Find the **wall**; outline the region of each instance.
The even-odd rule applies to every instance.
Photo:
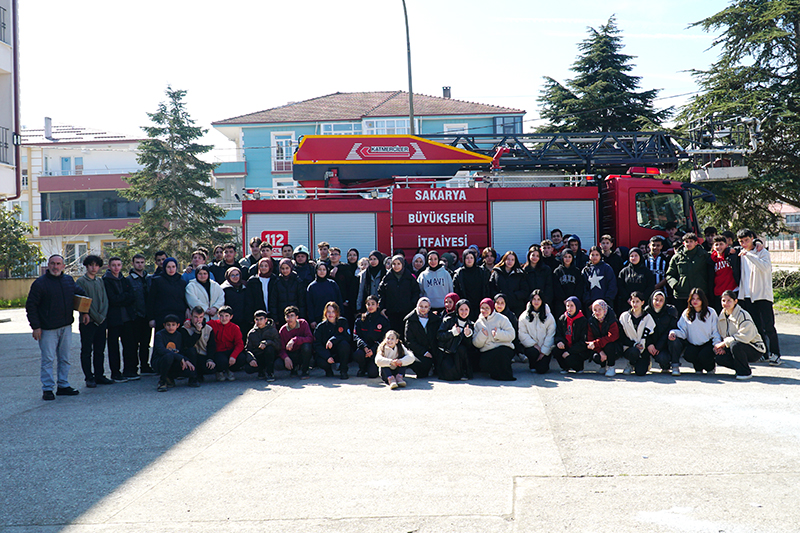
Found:
[[[0,299],[8,300],[27,297],[30,287],[35,280],[35,278],[26,278],[22,279],[0,279]]]

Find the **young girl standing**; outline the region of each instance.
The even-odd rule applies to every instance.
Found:
[[[375,363],[380,369],[381,378],[386,382],[390,389],[394,389],[407,386],[404,377],[406,367],[414,362],[414,355],[409,352],[400,340],[398,333],[393,330],[389,330],[384,339],[378,347],[375,357]]]

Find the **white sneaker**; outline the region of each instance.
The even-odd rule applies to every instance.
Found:
[[[565,375],[569,373],[569,371],[567,370],[563,370],[563,368],[560,372],[560,374]],[[531,371],[533,372],[534,370],[532,369]]]
[[[745,375],[737,375],[736,378],[738,380],[748,380],[752,378],[753,377],[752,372],[751,374]]]
[[[681,374],[679,365],[672,365],[671,375],[674,376],[678,376]]]
[[[605,372],[605,376],[608,377],[615,377],[616,373],[616,371],[614,366],[609,366]]]
[[[633,368],[631,364],[629,362],[624,369],[623,372],[624,375],[631,375],[633,371]]]
[[[232,371],[228,370],[225,372],[227,381],[232,382],[236,379]]]

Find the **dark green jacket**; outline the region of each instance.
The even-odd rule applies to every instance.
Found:
[[[713,274],[714,264],[710,256],[699,244],[690,253],[685,247],[681,249],[673,256],[666,273],[667,283],[673,291],[676,299],[685,301],[689,296],[690,291],[694,288],[701,288],[708,297],[713,293]]]

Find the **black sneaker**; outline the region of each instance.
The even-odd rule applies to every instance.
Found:
[[[143,376],[154,376],[159,374],[153,369],[149,366],[144,366],[146,367],[142,367],[140,375]]]
[[[101,385],[111,385],[115,383],[116,382],[104,376],[100,376],[95,378],[95,380],[96,384]]]
[[[340,379],[345,380],[349,379],[349,375],[347,371],[343,371],[341,372],[340,373]]]
[[[266,376],[266,381],[269,382],[274,382],[276,379],[273,373],[267,373]]]
[[[165,381],[159,381],[157,387],[157,392],[166,392],[168,389],[167,385]]]
[[[778,354],[770,353],[768,359],[768,364],[771,366],[780,366],[781,364],[781,356]]]
[[[189,378],[187,386],[194,388],[200,387],[200,385],[197,379],[198,378]]]
[[[111,379],[116,383],[125,383],[129,380],[127,378],[121,375],[113,376],[112,374]]]
[[[166,384],[168,388],[172,388],[175,386],[175,382],[174,379],[167,377],[166,380]]]
[[[325,372],[325,376],[328,377],[333,377],[334,375],[334,373],[332,369],[326,369]]]
[[[128,381],[133,381],[140,380],[142,377],[138,374],[123,374],[123,377]]]
[[[304,380],[308,379],[310,378],[309,371],[307,370],[303,370],[301,373],[300,378]]]
[[[55,400],[55,396],[53,392],[54,391],[43,391],[42,395],[42,399],[46,401],[48,401]]]
[[[366,370],[358,370],[357,373],[357,377],[366,377],[368,374]]]
[[[87,379],[85,383],[86,387],[89,388],[96,388],[97,386],[97,384],[94,379]]]
[[[266,373],[263,371],[259,371],[257,377],[259,379],[265,380],[266,378]]]
[[[80,394],[80,391],[72,387],[58,387],[55,395],[62,396],[75,396]]]

